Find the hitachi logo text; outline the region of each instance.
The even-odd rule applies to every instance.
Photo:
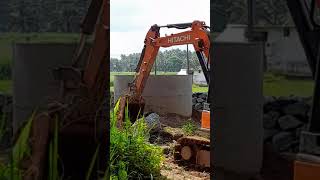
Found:
[[[168,43],[175,43],[185,41],[191,40],[191,36],[189,35],[182,35],[184,36],[173,37],[168,39]]]

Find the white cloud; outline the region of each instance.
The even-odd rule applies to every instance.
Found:
[[[162,1],[154,0],[111,0],[110,3],[111,13],[111,17],[110,21],[111,25],[111,53],[111,57],[118,57],[122,54],[126,54],[138,52],[142,50],[144,38],[151,25],[155,24],[162,25],[177,23],[191,22],[194,20],[198,20],[205,21],[208,26],[210,23],[210,0],[160,0]],[[165,29],[161,29],[161,35],[177,32],[172,30]]]

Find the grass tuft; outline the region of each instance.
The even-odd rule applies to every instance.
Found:
[[[195,132],[197,128],[193,122],[189,120],[189,121],[185,123],[182,127],[183,132],[187,135],[193,135]]]
[[[120,179],[118,180],[134,178],[142,179],[146,178],[155,177],[159,175],[162,162],[164,158],[163,155],[162,150],[159,146],[153,145],[148,142],[149,136],[149,131],[145,122],[143,118],[139,119],[133,124],[130,121],[127,113],[126,116],[123,129],[121,130],[116,127],[116,114],[119,109],[119,101],[118,101],[113,112],[111,112],[110,147],[110,178],[113,179]]]

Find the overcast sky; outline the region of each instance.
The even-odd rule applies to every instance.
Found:
[[[111,32],[110,53],[111,57],[119,58],[121,54],[140,53],[143,47],[144,39],[147,32],[153,24],[163,25],[170,24],[191,22],[194,20],[198,20],[205,21],[208,26],[210,25],[210,0],[137,0],[110,0],[111,15],[110,19],[111,27]],[[161,36],[172,33],[179,32],[179,30],[175,31],[163,28],[160,31]],[[183,49],[187,46],[176,46],[178,47]],[[193,50],[191,46],[189,50]]]

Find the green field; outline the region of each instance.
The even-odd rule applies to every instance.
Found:
[[[294,79],[286,78],[285,76],[270,74],[272,73],[267,73],[264,75],[263,90],[263,94],[267,96],[287,96],[291,95],[302,96],[310,96],[312,95],[313,87],[313,81],[309,79]],[[111,72],[110,81],[110,90],[113,91],[113,85],[114,75],[127,75],[134,74],[131,72]],[[193,92],[207,92],[209,88],[205,87],[201,87],[197,85],[193,84],[192,89]],[[164,75],[162,74],[168,75],[177,74],[175,73],[165,73],[161,72],[157,74]]]

